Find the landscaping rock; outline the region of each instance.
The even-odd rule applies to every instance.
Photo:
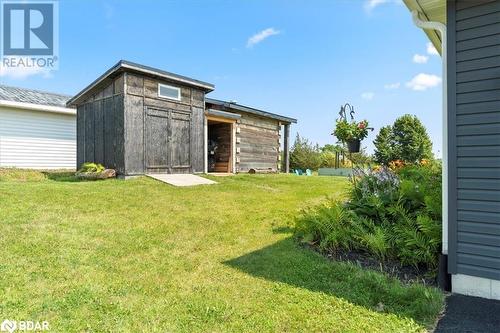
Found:
[[[112,178],[116,177],[116,171],[113,169],[105,169],[105,170],[99,173],[95,172],[85,173],[76,173],[76,177],[81,179],[92,180],[96,180],[103,179]]]

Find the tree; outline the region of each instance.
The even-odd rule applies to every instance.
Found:
[[[423,159],[433,159],[432,147],[432,143],[424,126],[416,116],[410,115],[405,115],[395,120],[393,126],[386,126],[381,129],[374,142],[375,148],[375,161],[382,164],[387,164],[393,160],[401,160],[407,163],[415,163]]]
[[[377,163],[387,165],[390,161],[395,160],[395,144],[394,139],[392,133],[392,126],[383,126],[380,130],[374,142],[375,149],[374,152],[374,158]]]
[[[372,156],[368,155],[365,148],[363,148],[357,153],[353,153],[348,156],[351,161],[354,165],[361,166],[370,165],[373,161],[373,160]]]
[[[424,159],[433,159],[432,146],[432,142],[429,137],[426,129],[424,126],[416,116],[408,115],[404,115],[396,120],[392,129],[394,140],[397,144],[398,152],[397,150],[398,158],[406,162],[414,163]]]
[[[290,158],[290,167],[293,169],[307,169],[316,170],[320,167],[321,163],[321,154],[318,145],[314,145],[304,138],[301,138],[299,134],[297,134],[295,141],[291,149]]]

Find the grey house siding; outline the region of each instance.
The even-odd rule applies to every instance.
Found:
[[[463,274],[500,280],[500,36],[500,1],[476,1],[454,0],[448,2],[447,11],[448,43],[448,102],[449,194],[449,269],[451,274]]]

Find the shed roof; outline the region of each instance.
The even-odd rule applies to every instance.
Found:
[[[244,112],[268,118],[275,119],[288,124],[293,123],[297,123],[296,119],[280,115],[257,109],[231,102],[224,101],[210,98],[205,98],[205,102],[208,104],[214,105],[222,107],[226,109],[230,109]]]
[[[67,102],[68,105],[74,105],[79,103],[87,94],[87,93],[107,79],[115,76],[119,73],[126,71],[138,73],[162,79],[175,81],[189,86],[193,86],[201,89],[207,92],[214,91],[214,85],[209,83],[176,74],[152,67],[146,66],[125,60],[121,60],[112,67]]]
[[[4,85],[0,85],[0,100],[4,101],[42,105],[61,107],[66,107],[66,103],[72,96],[67,95],[45,92],[37,90],[8,86]]]
[[[430,21],[440,22],[441,23],[446,24],[446,0],[403,0],[406,5],[410,11],[416,11],[420,13],[423,19]],[[436,49],[441,55],[442,44],[441,37],[437,31],[433,30],[429,30],[425,29],[425,32]]]

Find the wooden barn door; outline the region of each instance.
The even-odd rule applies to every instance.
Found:
[[[146,108],[145,115],[145,166],[146,172],[153,173],[169,173],[190,172],[191,168],[190,143],[190,131],[191,123],[190,114],[173,110]]]
[[[171,111],[170,124],[170,150],[171,172],[177,173],[180,172],[190,172],[191,165],[190,146],[190,133],[191,121],[189,113]]]

